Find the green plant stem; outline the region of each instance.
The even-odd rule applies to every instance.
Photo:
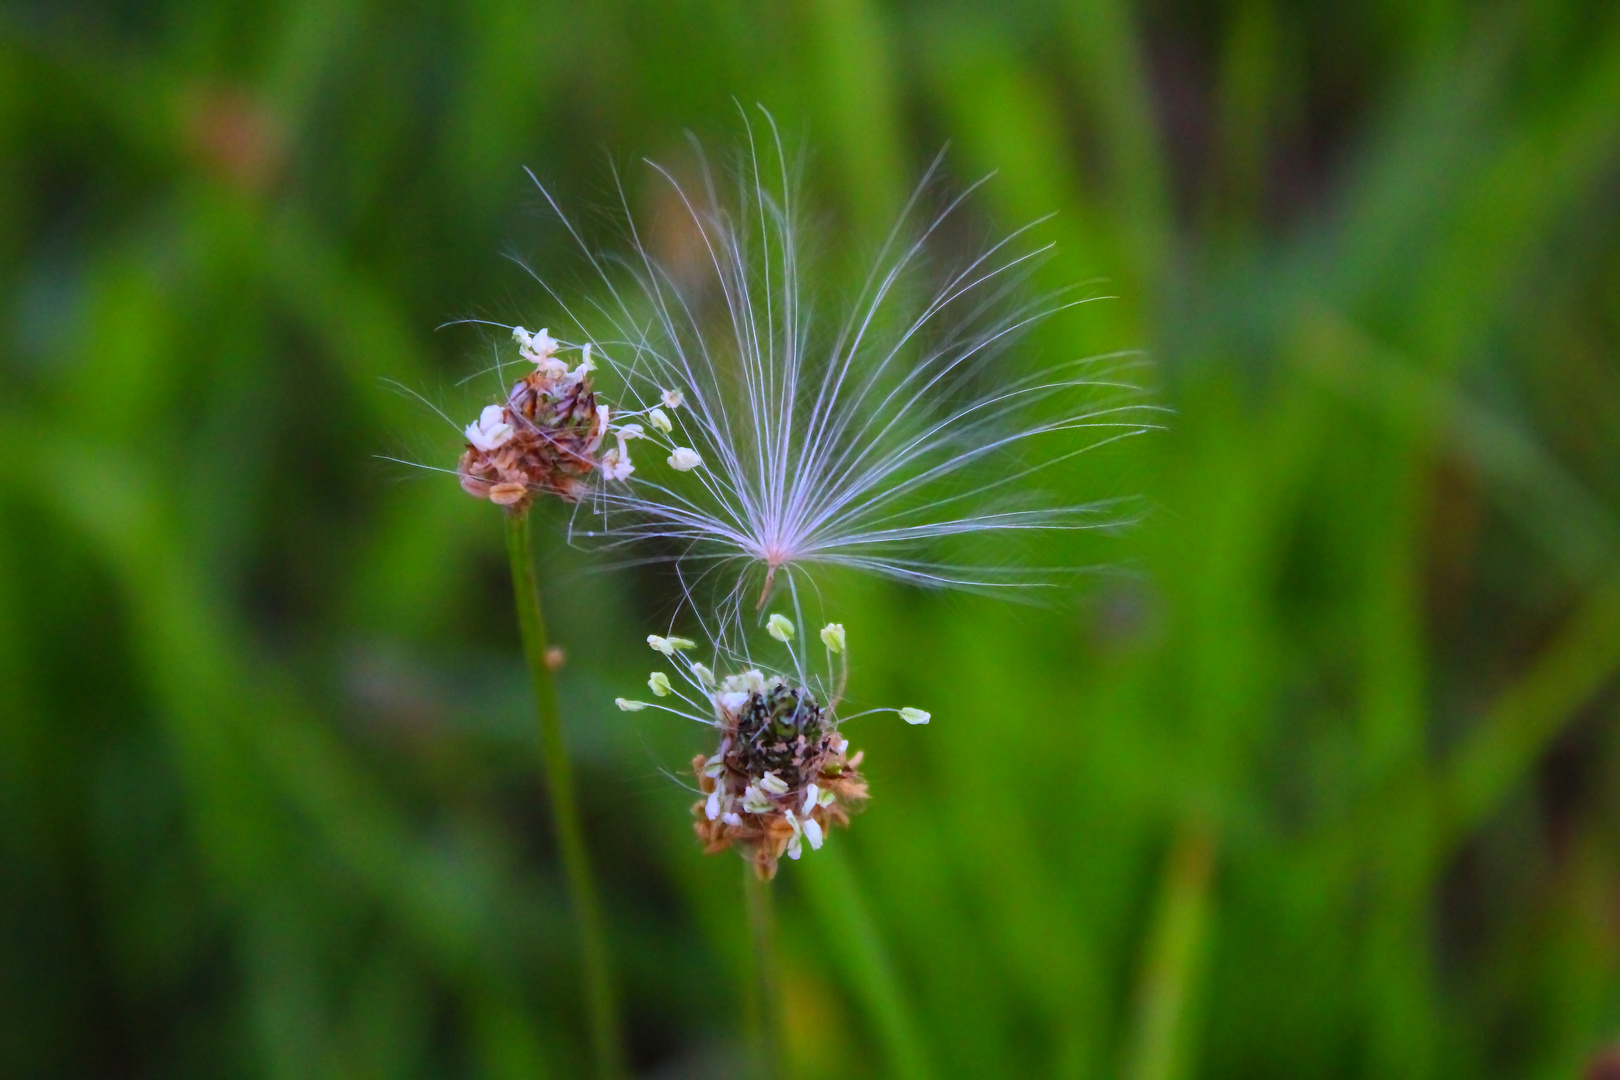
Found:
[[[616,1080],[625,1074],[608,954],[602,925],[599,903],[581,828],[570,761],[566,753],[553,674],[547,659],[548,641],[534,570],[527,512],[507,516],[508,551],[523,645],[537,708],[541,755],[546,774],[553,820],[571,896],[581,949],[586,1003],[597,1075],[605,1080]]]
[[[777,1080],[785,1074],[781,1025],[780,993],[775,938],[775,917],[771,882],[759,880],[751,862],[744,866],[744,887],[753,947],[753,1002],[748,1014],[756,1075],[764,1080]]]

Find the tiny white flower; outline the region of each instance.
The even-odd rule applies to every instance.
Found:
[[[621,441],[628,439],[641,438],[645,438],[645,431],[641,424],[631,423],[629,424],[622,424],[616,429],[616,433]]]
[[[716,791],[710,793],[705,805],[705,812],[708,820],[714,820],[719,816],[721,811],[720,802],[720,793],[717,787]]]
[[[689,471],[701,465],[703,460],[695,450],[685,447],[676,447],[667,459],[669,465],[679,471]]]
[[[655,695],[660,697],[669,696],[672,692],[670,680],[664,672],[652,672],[649,678],[648,685]]]
[[[819,850],[823,844],[824,838],[820,824],[806,815],[802,822],[802,829],[805,837],[813,850]]]
[[[611,412],[610,407],[605,404],[597,404],[596,411],[597,422],[591,435],[585,446],[585,453],[593,453],[601,444],[609,430]]]
[[[800,823],[790,810],[785,815],[786,820],[793,829],[793,833],[788,845],[786,852],[789,858],[796,860],[802,856],[802,847],[801,843],[802,829]]]
[[[704,687],[715,687],[715,677],[711,669],[699,662],[695,662],[690,665],[690,670]]]
[[[788,793],[789,785],[772,771],[766,771],[758,784],[761,789],[773,795],[782,795]]]
[[[728,712],[735,713],[748,703],[752,695],[744,691],[734,691],[717,694],[716,700],[721,707]]]
[[[785,643],[791,640],[795,633],[794,623],[782,615],[773,613],[769,618],[767,626],[768,632],[773,638]]]
[[[638,711],[647,708],[647,703],[623,698],[624,697],[615,698],[615,704],[623,711],[629,712]]]
[[[727,676],[721,683],[721,690],[728,692],[740,691],[750,694],[763,692],[765,687],[764,678],[761,672],[756,669],[750,669],[740,674]]]
[[[775,806],[760,790],[757,786],[749,785],[744,792],[742,803],[745,812],[758,814],[771,812]]]
[[[926,724],[931,720],[931,714],[926,711],[910,707],[906,707],[898,710],[902,719],[909,724],[917,725]]]
[[[668,415],[662,408],[653,407],[647,414],[648,421],[653,428],[666,435],[672,431],[672,423]]]
[[[819,795],[819,787],[814,782],[807,786],[805,797],[801,809],[801,813],[808,814],[817,803]]]
[[[607,450],[600,459],[599,466],[605,479],[612,481],[622,481],[635,471],[635,467],[631,461],[621,442],[618,447]]]
[[[465,429],[465,434],[469,442],[478,449],[486,452],[493,451],[511,439],[514,433],[512,425],[506,422],[504,408],[499,405],[489,405],[483,409],[478,420]]]
[[[662,393],[661,400],[666,407],[673,409],[681,407],[684,403],[684,396],[680,390],[667,390]]]
[[[828,623],[820,632],[821,639],[829,650],[836,654],[842,653],[846,646],[846,636],[844,626],[840,623]]]
[[[519,344],[521,356],[531,362],[540,365],[550,361],[561,344],[549,335],[548,329],[543,328],[531,335],[520,326],[513,329],[514,340]]]

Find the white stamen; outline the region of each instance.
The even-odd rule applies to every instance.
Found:
[[[926,724],[931,720],[931,714],[926,711],[910,707],[906,707],[898,710],[900,716],[906,723],[915,725]]]
[[[699,662],[695,662],[690,665],[690,670],[704,687],[715,687],[715,677],[711,669]]]
[[[813,850],[819,850],[823,844],[824,836],[819,823],[812,818],[806,816],[802,823],[802,829],[805,837]]]
[[[549,335],[548,329],[543,328],[531,335],[520,326],[513,329],[514,340],[518,343],[522,357],[537,365],[542,365],[551,359],[561,345]]]
[[[514,433],[512,425],[506,422],[504,408],[499,405],[489,405],[483,409],[478,420],[465,429],[465,434],[469,442],[478,449],[485,452],[493,451],[511,439]]]
[[[621,441],[619,447],[608,449],[600,458],[599,465],[604,478],[611,481],[623,481],[636,470]]]
[[[828,623],[820,632],[821,639],[829,650],[836,654],[840,654],[846,649],[846,636],[844,626],[840,623]]]
[[[662,393],[661,400],[666,407],[673,409],[678,408],[684,404],[684,395],[678,390],[667,390]]]
[[[629,712],[638,711],[647,708],[647,703],[623,698],[624,697],[615,698],[615,704],[623,711]]]
[[[772,771],[766,771],[758,784],[759,788],[771,794],[779,796],[785,794],[789,791],[789,785]]]
[[[667,435],[672,431],[672,423],[668,415],[663,409],[654,407],[647,414],[648,422],[658,431]]]
[[[667,459],[669,465],[679,471],[689,471],[701,465],[703,460],[695,450],[685,447],[676,447],[672,453]]]
[[[769,618],[767,627],[769,635],[778,640],[785,643],[791,640],[795,633],[794,623],[782,615],[773,613]]]
[[[659,697],[669,696],[672,692],[670,680],[665,672],[652,672],[648,681],[649,688]]]

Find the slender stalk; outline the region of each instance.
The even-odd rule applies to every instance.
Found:
[[[756,1075],[764,1080],[778,1080],[785,1075],[781,1021],[780,992],[775,940],[775,917],[771,882],[759,880],[751,863],[744,863],[744,889],[753,945],[753,974],[754,989],[752,1005],[748,1012]]]
[[[548,639],[535,576],[527,512],[507,515],[508,552],[523,645],[537,708],[541,755],[546,774],[552,814],[572,901],[582,956],[585,995],[596,1074],[604,1080],[616,1080],[625,1074],[610,967],[597,894],[580,823],[572,773],[561,730],[560,715],[552,669],[547,662]]]

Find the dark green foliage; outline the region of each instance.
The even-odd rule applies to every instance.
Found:
[[[502,253],[515,252],[573,300],[597,296],[520,167],[529,165],[610,249],[618,172],[653,246],[680,242],[642,155],[694,176],[686,129],[722,159],[756,100],[801,144],[820,294],[845,295],[938,146],[959,182],[996,170],[966,231],[1004,229],[1055,211],[1036,235],[1058,244],[1035,289],[1101,277],[1110,296],[1042,326],[1015,354],[1022,366],[1140,346],[1169,431],[1086,457],[1064,480],[1079,500],[1145,494],[1146,520],[1124,538],[1044,539],[1019,557],[1107,565],[1078,595],[1034,608],[839,579],[825,585],[853,655],[851,698],[930,708],[926,729],[878,715],[850,722],[874,798],[860,819],[780,875],[787,1042],[801,1077],[1569,1078],[1620,1034],[1620,112],[1620,24],[1612,3],[991,3],[462,2],[10,3],[0,28],[0,1076],[573,1077],[585,1068],[577,963],[538,770],[495,508],[385,456],[453,469],[459,434],[386,380],[417,390],[463,424],[494,394],[489,335],[458,316],[546,326],[555,303]],[[701,1077],[738,1067],[745,948],[736,860],[699,856],[680,782],[713,733],[610,704],[646,676],[645,634],[668,632],[674,579],[565,545],[568,511],[552,502],[534,515],[563,701],[638,1066]]]

